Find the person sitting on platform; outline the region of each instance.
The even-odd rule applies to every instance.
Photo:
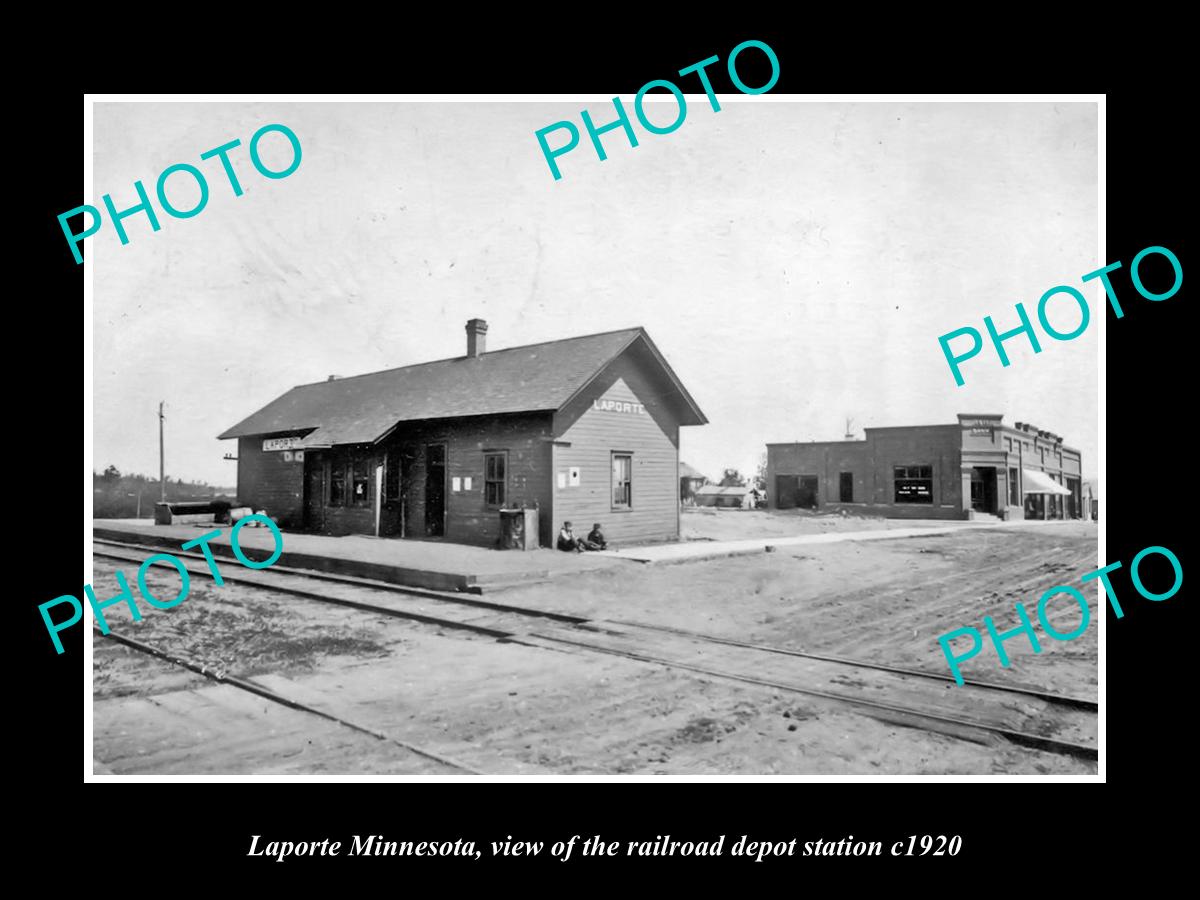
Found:
[[[600,523],[594,523],[592,531],[588,535],[586,539],[586,549],[591,550],[606,550],[607,546],[607,541],[602,531]]]
[[[565,521],[559,533],[557,540],[557,548],[562,551],[571,552],[584,552],[583,542],[574,536],[571,521]]]

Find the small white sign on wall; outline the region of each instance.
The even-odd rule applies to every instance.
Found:
[[[462,479],[459,477],[452,477],[452,492],[459,492],[461,489],[461,485]]]
[[[568,480],[569,486],[574,487],[580,486],[581,480],[580,467],[570,467],[569,472],[569,478]]]
[[[557,474],[557,487],[561,489],[566,487],[567,479],[567,473],[563,471],[559,471]]]
[[[468,491],[472,490],[472,477],[468,476],[463,478],[463,490]]]
[[[283,460],[286,462],[291,462],[293,459],[293,455],[292,451],[285,450],[282,454]]]

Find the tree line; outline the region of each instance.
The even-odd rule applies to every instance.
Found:
[[[141,518],[153,518],[154,504],[162,498],[160,479],[138,474],[123,474],[115,465],[110,465],[101,472],[93,472],[93,518],[132,518],[140,514]],[[165,479],[167,500],[175,501],[225,499],[234,501],[236,489],[211,485],[203,481],[191,482],[169,477]]]

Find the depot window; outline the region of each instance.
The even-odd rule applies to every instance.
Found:
[[[612,508],[617,509],[627,509],[632,507],[632,454],[624,453],[612,453]]]
[[[506,499],[507,469],[507,452],[495,452],[485,454],[485,503],[490,508],[502,508]]]
[[[912,504],[932,504],[933,500],[932,484],[932,466],[927,465],[894,466],[894,502]]]
[[[369,505],[369,492],[370,474],[372,467],[371,460],[364,458],[352,460],[348,466],[350,473],[348,480],[351,487],[350,506],[363,507]]]
[[[330,477],[330,485],[329,506],[344,506],[346,501],[346,475],[344,462],[335,459],[331,464]]]

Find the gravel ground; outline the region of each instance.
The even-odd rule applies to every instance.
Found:
[[[937,637],[962,626],[983,630],[982,617],[992,616],[1000,632],[1019,624],[1014,603],[1022,602],[1035,622],[1037,600],[1055,585],[1075,585],[1088,597],[1092,623],[1082,637],[1065,643],[1041,635],[1041,654],[1034,653],[1026,637],[1014,638],[1005,644],[1012,665],[1003,669],[990,645],[963,666],[964,676],[1005,683],[1022,683],[1093,699],[1097,690],[1097,596],[1095,583],[1082,587],[1078,577],[1096,568],[1096,527],[1087,523],[1058,523],[859,543],[851,541],[671,565],[647,566],[631,562],[626,568],[582,574],[550,584],[511,589],[502,594],[504,601],[598,618],[623,619],[687,629],[747,641],[940,672],[949,671]],[[1080,616],[1078,607],[1061,598],[1050,607],[1050,621],[1061,632],[1074,631]]]
[[[348,719],[495,774],[883,774],[1094,773],[1094,764],[998,743],[980,744],[876,720],[836,703],[781,694],[613,657],[539,650],[230,584],[220,588],[196,578],[191,596],[173,611],[146,610],[142,623],[131,623],[113,606],[113,630],[197,659],[219,671],[271,681],[279,690],[326,704]],[[1062,525],[857,544],[850,542],[671,566],[630,565],[503,593],[496,599],[595,616],[654,622],[759,642],[946,671],[935,636],[993,614],[1000,628],[1017,598],[1032,607],[1041,592],[1095,567],[1095,531],[1088,525]],[[250,704],[194,674],[97,639],[94,670],[97,759],[117,772],[439,772],[398,747],[259,699]],[[963,667],[969,677],[1019,681],[1087,696],[1096,692],[1095,627],[1073,643],[1045,641],[1042,655],[1011,641],[1012,669],[1002,669],[990,649]],[[111,563],[98,559],[96,590],[115,589]],[[1066,610],[1053,620],[1067,631],[1074,621]],[[172,596],[170,575],[151,585]]]

